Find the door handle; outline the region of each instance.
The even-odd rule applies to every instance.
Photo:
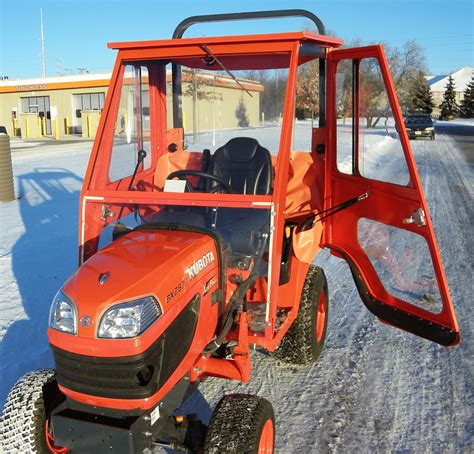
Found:
[[[406,224],[410,224],[414,223],[418,226],[425,226],[426,224],[426,215],[423,209],[422,208],[418,208],[412,213],[411,217],[403,219],[403,223]]]

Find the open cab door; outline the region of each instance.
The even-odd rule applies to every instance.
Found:
[[[459,344],[460,336],[433,228],[398,102],[386,57],[381,45],[357,48],[336,50],[329,53],[327,86],[328,92],[328,143],[326,188],[323,242],[336,255],[345,259],[349,264],[362,300],[369,310],[384,322],[445,346]]]

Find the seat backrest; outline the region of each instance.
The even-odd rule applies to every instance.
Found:
[[[230,140],[224,145],[216,150],[212,158],[212,173],[222,179],[231,186],[233,193],[240,194],[267,195],[272,193],[273,173],[271,158],[269,151],[260,145],[256,139],[245,137],[238,137]]]

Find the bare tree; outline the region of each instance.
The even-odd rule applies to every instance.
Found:
[[[215,100],[222,100],[222,96],[220,93],[216,93],[215,88],[216,81],[223,76],[217,73],[198,71],[193,68],[189,72],[183,73],[183,78],[187,83],[183,93],[184,96],[192,97],[193,136],[193,142],[196,142],[197,128],[197,102],[205,100],[211,102]]]
[[[319,114],[319,67],[317,59],[301,65],[298,69],[296,92],[296,116],[304,119],[309,112],[310,118],[313,120],[316,114]]]
[[[410,89],[421,71],[424,71],[426,66],[424,52],[422,48],[414,41],[408,41],[402,49],[392,48],[387,45],[384,46],[393,80],[402,111],[407,111],[411,103]],[[366,119],[366,127],[375,127],[381,118],[391,116],[391,109],[379,65],[378,60],[371,58],[361,60],[360,71],[360,83],[361,113]]]
[[[260,111],[264,113],[266,119],[271,119],[278,118],[281,113],[287,86],[288,72],[286,69],[263,69],[259,70],[251,70],[239,71],[235,73],[237,76],[259,82],[263,86],[263,90],[260,95]]]
[[[397,94],[398,99],[403,112],[407,112],[411,105],[411,95],[412,87],[416,82],[420,72],[426,72],[426,59],[424,50],[414,39],[405,43],[401,50],[388,48],[387,53],[389,64]]]
[[[338,64],[336,79],[336,106],[338,118],[343,118],[344,124],[346,118],[352,116],[352,100],[353,78],[351,61],[347,60],[343,60]]]

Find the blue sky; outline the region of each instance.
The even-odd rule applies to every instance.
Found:
[[[53,76],[70,71],[77,73],[78,68],[85,68],[92,72],[106,72],[112,69],[116,51],[107,49],[106,42],[169,38],[178,22],[190,15],[259,10],[297,8],[310,10],[319,16],[336,35],[348,41],[359,37],[365,42],[387,43],[400,48],[407,40],[415,39],[425,48],[429,73],[434,74],[446,74],[464,66],[474,66],[473,45],[473,0],[467,0],[330,0],[271,0],[206,0],[0,0],[0,76],[7,76],[11,79],[41,76],[40,26],[39,9],[43,7],[47,76]],[[257,33],[296,30],[306,25],[303,19],[277,21],[256,21],[191,27],[186,36]]]

